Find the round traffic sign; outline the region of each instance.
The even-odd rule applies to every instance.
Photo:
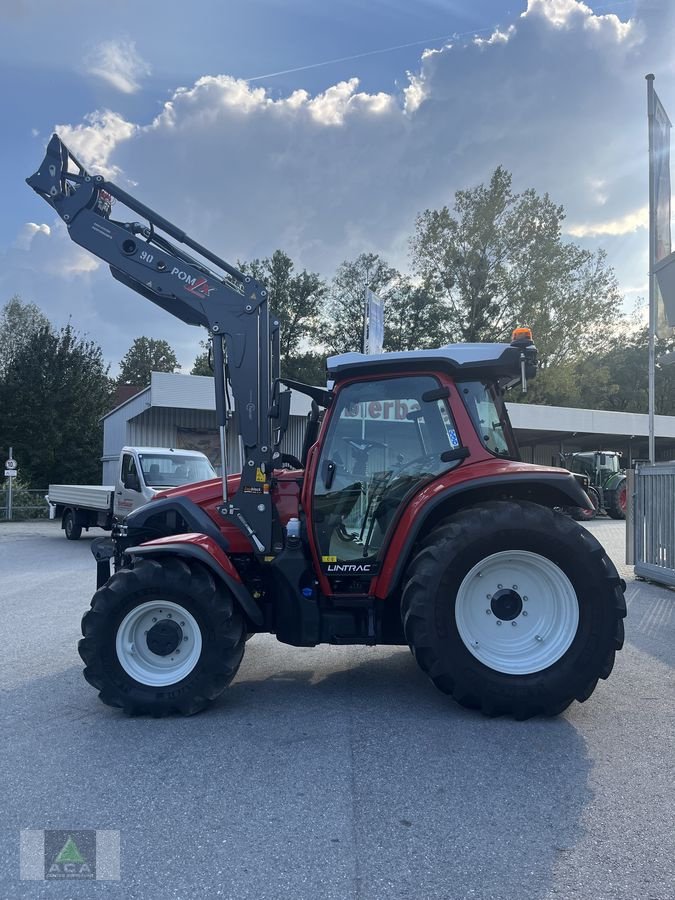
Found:
[[[9,458],[11,459],[6,460],[5,465],[6,469],[16,469],[17,467],[17,461],[14,459]]]

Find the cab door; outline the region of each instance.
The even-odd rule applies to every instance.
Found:
[[[114,513],[116,517],[123,518],[145,502],[142,493],[142,485],[135,458],[131,453],[125,452],[122,456],[119,478],[116,487]]]
[[[369,578],[376,573],[388,528],[399,509],[423,482],[444,472],[453,462],[443,458],[444,453],[460,447],[460,438],[438,380],[431,375],[413,375],[348,384],[339,391],[331,409],[331,418],[315,472],[312,502],[312,521],[321,570],[332,581],[334,591],[342,590],[340,580],[348,577]]]

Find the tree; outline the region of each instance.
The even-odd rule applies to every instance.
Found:
[[[3,378],[8,367],[12,362],[21,346],[36,332],[49,325],[49,321],[35,304],[22,302],[15,294],[5,305],[0,313],[0,378]]]
[[[204,376],[213,376],[213,372],[210,361],[209,347],[207,341],[200,341],[200,346],[203,348],[201,353],[196,358],[190,373],[191,375]]]
[[[448,341],[447,309],[427,284],[417,283],[404,276],[389,298],[386,308],[384,350],[389,351],[404,351],[437,347]]]
[[[107,410],[111,393],[111,385],[99,346],[81,337],[69,325],[57,332],[47,325],[33,333],[17,351],[0,383],[0,407],[4,411],[0,421],[0,446],[13,445],[24,482],[44,489],[51,482],[100,482],[102,431],[100,418]]]
[[[119,384],[144,386],[150,383],[151,371],[172,373],[180,368],[174,351],[166,341],[143,336],[135,339],[133,343],[120,363],[120,373],[117,380]]]
[[[338,268],[329,287],[326,303],[322,315],[322,326],[321,335],[330,352],[338,354],[352,351],[361,352],[363,348],[364,292],[366,285],[383,299],[386,326],[388,304],[401,279],[399,272],[384,261],[378,254],[364,253],[352,261],[344,261]]]
[[[316,340],[319,310],[326,292],[325,282],[318,274],[309,272],[304,268],[302,272],[296,273],[294,263],[288,255],[280,250],[276,250],[271,257],[240,264],[241,270],[264,284],[268,291],[269,307],[279,318],[281,326],[280,352],[283,365],[302,349],[302,345]]]
[[[532,188],[516,195],[511,189],[511,175],[499,166],[492,175],[489,185],[456,192],[452,213],[446,205],[438,210],[427,210],[418,217],[411,245],[413,269],[427,289],[435,292],[446,304],[451,340],[474,342],[507,339],[514,326],[525,323],[533,328],[543,368],[601,348],[608,329],[618,319],[621,301],[616,278],[602,251],[594,253],[562,240],[563,207],[553,203],[547,193],[540,197]]]

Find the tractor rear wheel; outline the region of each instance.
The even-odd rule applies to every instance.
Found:
[[[94,594],[90,609],[83,617],[79,653],[85,663],[84,678],[99,691],[100,699],[108,705],[120,708],[126,713],[162,716],[172,713],[191,715],[198,712],[219,695],[234,678],[243,657],[246,634],[242,616],[235,607],[231,595],[218,583],[205,566],[176,557],[142,559],[130,567],[119,570]]]
[[[584,701],[592,694],[599,678],[609,677],[616,653],[623,645],[625,608],[622,583],[615,568],[596,539],[589,532],[564,515],[530,502],[494,501],[456,513],[429,534],[410,563],[402,598],[402,614],[405,636],[419,665],[442,692],[452,695],[459,703],[489,715],[511,714],[518,719],[561,713],[573,700]]]
[[[609,500],[607,507],[607,513],[612,519],[622,520],[626,518],[627,492],[627,480],[624,478],[617,488],[610,493]]]

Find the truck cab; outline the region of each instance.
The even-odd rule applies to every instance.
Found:
[[[216,478],[216,473],[207,457],[199,451],[183,450],[169,448],[125,446],[121,451],[113,507],[114,518],[122,519],[131,512],[154,498],[156,494],[164,490]]]

